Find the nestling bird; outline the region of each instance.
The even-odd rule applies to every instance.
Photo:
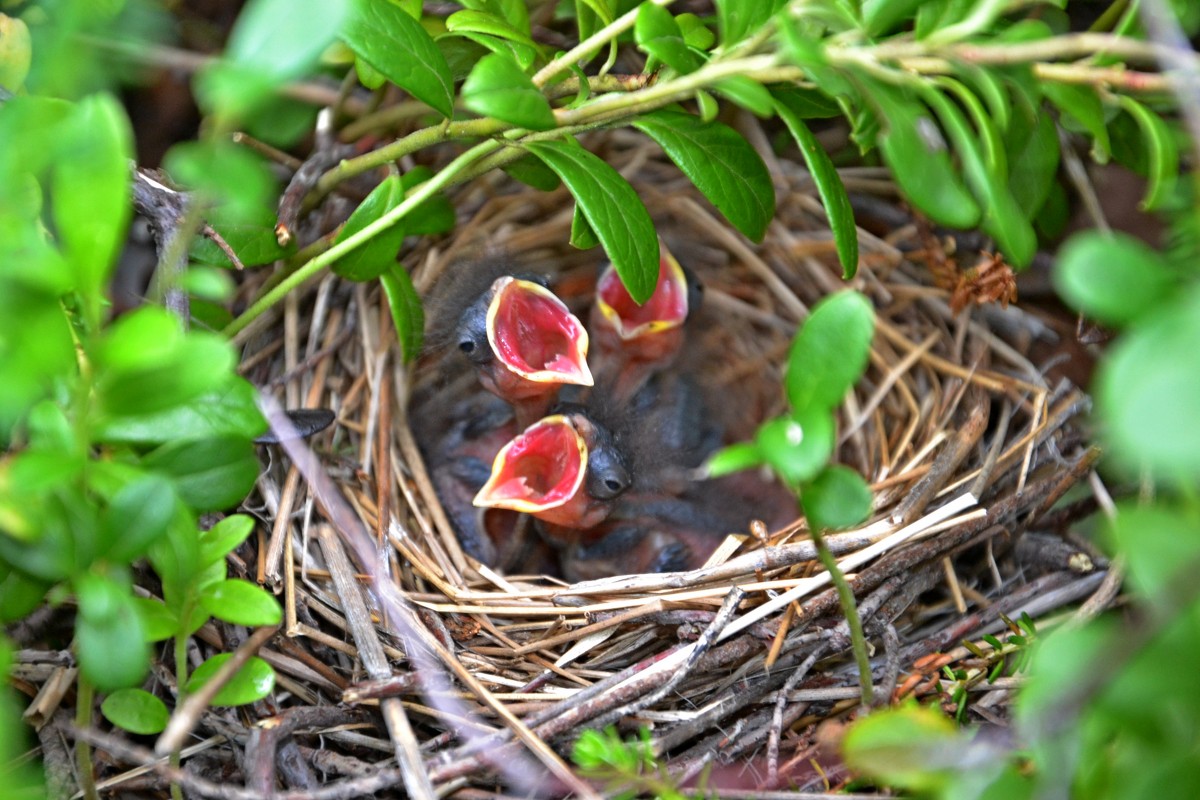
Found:
[[[684,324],[698,312],[704,287],[690,271],[680,264],[661,241],[658,283],[652,295],[644,304],[638,305],[626,289],[612,264],[605,269],[597,282],[595,299],[589,318],[589,328],[593,335],[594,353],[598,382],[608,387],[617,402],[631,399],[651,376],[671,365],[684,342]]]
[[[475,506],[508,509],[530,514],[553,528],[586,529],[598,524],[611,512],[615,500],[629,488],[632,481],[628,460],[607,428],[591,418],[581,406],[567,406],[557,413],[536,422],[501,448],[494,461],[489,478],[474,499]]]
[[[587,361],[589,341],[585,327],[547,287],[529,278],[501,273],[480,292],[470,280],[454,283],[432,304],[442,332],[435,331],[431,338],[456,347],[474,367],[484,388],[513,405],[519,427],[527,426],[545,414],[563,385],[591,386],[594,382]],[[462,303],[464,292],[471,292]],[[444,329],[447,324],[451,326],[448,334]]]

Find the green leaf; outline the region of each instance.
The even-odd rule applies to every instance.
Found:
[[[1129,572],[1129,586],[1144,596],[1160,602],[1168,602],[1171,583],[1200,556],[1200,537],[1196,536],[1198,521],[1194,516],[1162,504],[1151,506],[1139,506],[1132,502],[1123,502],[1117,505],[1117,514],[1108,521],[1107,532],[1116,548],[1127,560]]]
[[[169,523],[174,516],[177,499],[170,482],[159,475],[145,475],[124,485],[116,494],[101,516],[99,538],[97,542],[97,554],[106,557],[114,563],[127,563],[139,557],[153,541],[166,532]]]
[[[121,729],[140,735],[151,735],[159,733],[164,730],[169,720],[169,712],[162,700],[146,691],[136,688],[126,688],[109,694],[101,704],[101,711],[108,720]]]
[[[175,357],[184,339],[184,333],[178,319],[164,309],[149,306],[145,306],[121,317],[106,331],[94,358],[106,369],[128,371],[167,364]]]
[[[835,441],[835,433],[832,415],[828,410],[811,406],[794,412],[792,416],[775,418],[762,425],[756,435],[755,443],[765,462],[790,486],[798,486],[813,479],[822,471],[832,454]]]
[[[720,113],[720,106],[716,99],[708,92],[697,90],[694,97],[697,104],[700,118],[705,122],[713,122]]]
[[[603,245],[620,278],[635,302],[643,303],[652,295],[657,283],[659,259],[659,246],[656,232],[645,206],[627,181],[609,165],[583,148],[574,139],[526,143],[525,147],[545,162],[565,182],[590,225]]]
[[[372,2],[368,0],[356,0],[350,18],[342,31],[342,37],[352,50],[391,81],[447,118],[453,113],[453,82],[448,64],[433,40],[420,24],[400,8],[387,2]]]
[[[1046,81],[1041,86],[1044,95],[1064,113],[1062,120],[1065,127],[1072,130],[1088,132],[1093,138],[1092,157],[1097,163],[1108,163],[1111,147],[1102,105],[1098,96],[1092,88]]]
[[[448,232],[453,229],[457,221],[456,213],[454,207],[444,194],[439,192],[430,197],[411,210],[404,218],[404,228],[407,235],[429,235]],[[434,173],[429,167],[419,165],[401,175],[401,186],[406,197],[412,193],[415,188],[431,179]]]
[[[516,126],[533,130],[549,130],[556,126],[555,116],[549,102],[512,58],[502,53],[491,53],[479,61],[462,86],[461,94],[464,106],[482,116],[490,116]]]
[[[937,79],[937,84],[957,98],[960,105],[966,109],[972,120],[980,144],[984,163],[990,176],[997,180],[1006,179],[1008,171],[1006,151],[997,126],[977,96],[962,83],[950,78]]]
[[[205,565],[221,562],[225,556],[242,544],[254,529],[254,519],[244,514],[236,514],[225,518],[208,530],[199,534],[199,560]]]
[[[1056,127],[1048,115],[1038,114],[1025,135],[1018,137],[1012,129],[1007,140],[1009,172],[1008,186],[1019,208],[1023,210],[1027,219],[1035,218],[1048,199],[1057,173],[1060,157],[1060,147]],[[1018,127],[1014,122],[1013,129]]]
[[[198,439],[219,436],[234,436],[250,440],[266,431],[266,422],[256,404],[257,392],[249,382],[237,376],[230,376],[226,385],[216,390],[204,393],[189,401],[157,412],[134,415],[124,414],[99,420],[94,435],[94,441],[113,443],[118,442],[148,444],[157,444],[180,439]]]
[[[746,76],[738,75],[721,79],[714,86],[714,90],[728,99],[759,117],[764,119],[772,116],[774,111],[774,103],[769,91],[760,83]]]
[[[282,612],[276,599],[260,587],[247,581],[236,579],[230,579],[205,587],[200,596],[201,607],[214,617],[234,624],[248,626],[265,626],[278,625],[282,618]]]
[[[223,206],[215,215],[224,220],[226,225],[262,225],[269,215],[274,219],[274,205],[277,194],[275,180],[261,156],[224,140],[213,140],[201,142],[187,142],[173,146],[164,159],[164,166],[169,175],[182,186],[201,195],[202,203]]]
[[[947,784],[950,776],[944,771],[946,753],[965,748],[965,743],[949,719],[934,709],[910,704],[899,707],[879,710],[854,722],[843,741],[842,749],[847,765],[856,772],[893,787],[920,792],[935,792]]]
[[[5,14],[0,14],[0,87],[14,94],[21,88],[29,71],[32,57],[32,44],[29,30],[24,21]]]
[[[643,116],[633,122],[633,126],[654,139],[680,169],[736,228],[753,241],[760,242],[775,211],[775,196],[770,174],[758,153],[738,132],[721,123],[704,121],[693,115],[677,110],[663,109]]]
[[[599,244],[599,239],[583,214],[578,204],[573,211],[569,242],[572,246],[581,249],[589,249]]]
[[[84,675],[101,691],[110,691],[131,686],[140,682],[148,670],[150,651],[145,642],[145,635],[128,586],[110,578],[85,573],[75,582],[79,605],[75,641],[80,667]]]
[[[394,264],[406,233],[403,219],[350,252],[332,265],[333,272],[350,280],[362,282],[375,279],[388,270]],[[389,175],[376,187],[351,215],[335,238],[335,244],[339,244],[378,220],[402,202],[404,194],[399,175]]]
[[[1006,176],[990,169],[980,148],[978,134],[969,126],[958,107],[933,87],[926,87],[923,96],[937,112],[962,162],[963,173],[972,192],[983,208],[982,229],[996,240],[998,245],[1014,266],[1023,267],[1030,263],[1036,250],[1036,235],[1031,224],[1008,190]]]
[[[777,105],[781,102],[795,115],[803,119],[826,118],[842,116],[842,110],[834,100],[820,90],[791,86],[776,86],[770,90],[776,101]]]
[[[215,706],[235,706],[248,704],[267,697],[274,688],[275,676],[270,666],[261,658],[251,657],[217,693],[211,704]],[[191,675],[186,686],[188,693],[193,693],[214,677],[217,672],[233,655],[228,653],[223,653],[212,657],[201,664]]]
[[[263,265],[288,256],[297,250],[294,242],[285,247],[279,244],[274,228],[278,220],[275,212],[267,203],[248,210],[247,215],[240,217],[230,213],[227,206],[218,206],[206,211],[206,221],[225,241],[246,267]],[[189,258],[194,262],[229,268],[233,265],[226,253],[209,238],[201,236],[194,238],[189,251]]]
[[[553,191],[561,184],[561,179],[541,161],[531,156],[524,156],[519,159],[506,165],[502,168],[508,175],[533,188],[546,192]]]
[[[703,59],[688,47],[682,29],[673,16],[663,7],[647,3],[639,8],[634,30],[634,37],[639,49],[662,62],[678,73],[686,74],[694,71],[703,65]]]
[[[0,623],[6,624],[24,618],[42,603],[51,584],[27,575],[0,561]]]
[[[1118,95],[1118,102],[1137,122],[1145,142],[1149,168],[1149,184],[1140,205],[1143,210],[1159,209],[1172,194],[1179,167],[1179,158],[1174,139],[1165,121],[1145,106],[1127,95]]]
[[[982,211],[953,168],[946,144],[936,123],[911,98],[899,94],[896,89],[872,81],[868,86],[870,99],[879,106],[886,128],[879,136],[878,143],[883,157],[907,198],[935,222],[952,228],[967,229],[975,227],[982,216]]]
[[[180,497],[193,508],[201,512],[222,510],[236,505],[243,500],[252,487],[259,473],[259,467],[252,444],[247,440],[235,437],[214,437],[208,439],[167,443],[145,457],[144,464],[148,469],[158,470],[172,477]]]
[[[420,297],[414,287],[411,278],[402,265],[393,264],[389,270],[379,277],[386,294],[400,345],[404,362],[409,363],[416,359],[422,348],[424,321],[424,313]]]
[[[198,80],[200,102],[206,110],[240,117],[271,96],[275,87],[301,76],[312,68],[328,45],[332,43],[347,14],[349,2],[341,0],[250,0],[242,10],[231,32],[225,58],[203,71]]]
[[[878,37],[893,30],[898,24],[912,18],[920,5],[928,0],[864,0],[862,6],[863,20],[868,35],[872,37]]]
[[[1101,322],[1112,325],[1125,325],[1142,316],[1148,316],[1165,303],[1177,283],[1160,254],[1136,238],[1124,233],[1106,234],[1094,231],[1075,235],[1060,250],[1053,277],[1056,289],[1062,298],[1074,308]]]
[[[1052,181],[1045,201],[1035,214],[1035,227],[1044,239],[1051,240],[1061,238],[1069,222],[1072,211],[1066,191],[1061,183],[1057,181]]]
[[[466,32],[486,34],[507,41],[517,43],[536,50],[538,46],[528,33],[520,30],[508,21],[496,15],[477,10],[467,9],[452,13],[446,20],[446,30],[456,33]]]
[[[152,598],[134,597],[133,601],[135,609],[141,621],[147,642],[163,641],[176,635],[179,631],[179,622],[172,611],[162,602]]]
[[[870,515],[872,508],[872,496],[869,486],[860,474],[850,468],[838,465],[828,466],[811,482],[802,487],[801,499],[803,508],[811,529],[821,531],[847,528],[861,523]]]
[[[6,487],[12,498],[34,498],[37,505],[32,508],[5,498],[5,532],[0,537],[0,564],[6,563],[37,580],[50,583],[61,581],[76,572],[90,560],[78,550],[90,548],[96,533],[97,520],[75,487],[65,488],[52,495],[26,490],[18,476],[13,474]]]
[[[1193,487],[1200,478],[1200,426],[1195,424],[1195,409],[1200,408],[1200,370],[1195,369],[1197,344],[1200,340],[1200,292],[1194,286],[1186,295],[1169,304],[1161,303],[1127,332],[1109,352],[1108,358],[1101,366],[1095,380],[1098,417],[1103,421],[1114,457],[1134,470],[1147,470],[1150,476]]]
[[[30,411],[26,421],[30,449],[63,452],[69,452],[79,449],[74,429],[63,408],[52,400],[45,400],[34,406]]]
[[[844,279],[849,280],[855,275],[858,263],[858,247],[857,230],[848,194],[829,156],[805,123],[799,113],[792,109],[786,95],[776,95],[776,110],[798,144],[825,208],[843,271]]]
[[[965,84],[970,86],[986,105],[992,121],[999,130],[1008,131],[1011,119],[1012,103],[999,76],[992,70],[967,63],[956,65],[960,77]]]
[[[78,286],[87,298],[98,300],[124,243],[132,212],[130,163],[133,157],[132,135],[126,113],[115,99],[106,95],[91,95],[78,103],[66,124],[58,147],[61,154],[55,161],[51,191],[52,210],[56,231],[75,270]]]
[[[715,42],[715,33],[706,25],[704,20],[694,14],[685,12],[677,15],[675,19],[683,34],[685,43],[696,50],[705,51],[709,50]]]
[[[704,470],[707,477],[720,477],[735,472],[760,466],[764,463],[764,458],[756,444],[748,442],[741,442],[724,447],[709,457],[704,466]]]
[[[739,42],[752,33],[756,32],[784,5],[784,0],[716,0],[718,26],[721,36],[721,44],[726,49]]]
[[[108,369],[97,384],[102,410],[111,417],[134,416],[160,412],[173,406],[183,404],[217,388],[229,380],[236,358],[229,343],[218,335],[198,332],[189,334],[166,355],[156,353],[142,365]],[[119,349],[110,345],[106,350],[110,355]],[[148,307],[136,313],[152,311]]]
[[[851,291],[843,291],[826,298],[816,305],[793,341],[789,354],[785,380],[787,396],[793,409],[800,411],[811,408],[826,413],[841,403],[847,393],[860,377],[867,364],[874,330],[874,313],[870,302],[861,294]]]

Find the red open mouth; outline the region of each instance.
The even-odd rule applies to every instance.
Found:
[[[562,506],[576,496],[582,485],[589,451],[581,434],[565,416],[555,415],[543,419],[528,428],[501,449],[494,462],[491,477],[474,498],[474,506],[504,508],[527,513],[534,513]]]
[[[605,270],[597,286],[597,307],[622,339],[628,340],[680,326],[688,316],[688,289],[686,277],[680,265],[663,247],[660,261],[658,281],[655,291],[644,305],[639,306],[628,293],[611,265]]]
[[[544,383],[594,385],[587,363],[588,337],[583,325],[552,292],[534,282],[503,277],[488,310],[487,327],[488,338],[500,361],[512,372],[529,381]]]

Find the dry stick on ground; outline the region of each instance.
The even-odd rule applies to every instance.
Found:
[[[370,678],[377,680],[390,678],[392,671],[379,640],[377,632],[346,554],[332,529],[322,525],[319,538],[361,660]],[[399,701],[394,698],[386,698],[380,703],[396,749],[395,754],[397,761],[403,768],[405,788],[410,798],[417,800],[433,800],[435,793],[424,772],[422,760],[412,728]],[[410,642],[410,647],[419,645]]]

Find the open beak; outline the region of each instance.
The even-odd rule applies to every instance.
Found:
[[[545,518],[558,516],[553,512],[570,504],[582,492],[588,458],[588,448],[583,436],[567,416],[552,415],[533,424],[503,447],[494,460],[491,476],[474,498],[474,506],[504,508]]]
[[[486,329],[490,346],[509,377],[494,376],[510,400],[545,393],[550,385],[571,384],[593,386],[593,378],[587,363],[588,335],[583,325],[552,292],[537,283],[505,276],[496,281],[494,295],[487,310]]]
[[[596,307],[602,317],[620,338],[627,342],[678,328],[686,321],[689,312],[688,281],[682,267],[665,246],[660,244],[660,260],[658,280],[655,291],[643,305],[639,306],[628,293],[611,264],[603,273],[597,285]]]

